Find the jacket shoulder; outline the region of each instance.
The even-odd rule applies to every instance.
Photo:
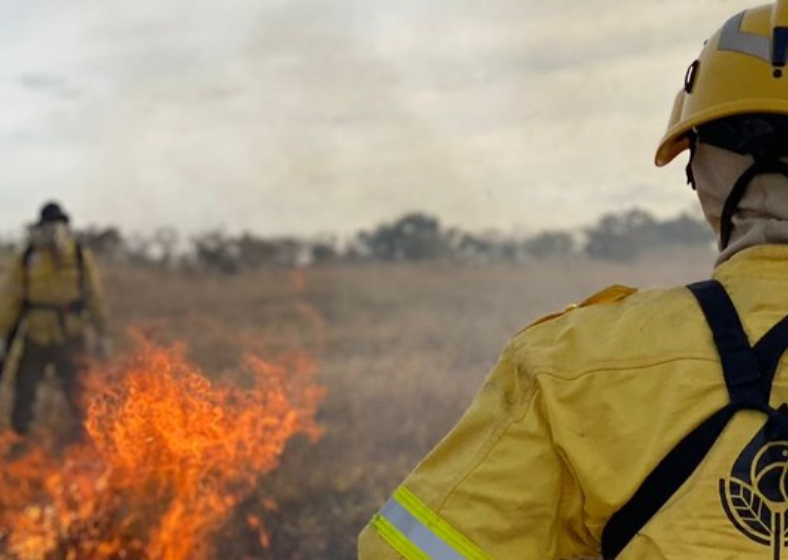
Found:
[[[536,322],[519,332],[511,341],[517,362],[522,361],[535,371],[551,372],[562,377],[580,375],[584,372],[614,368],[641,368],[660,361],[706,355],[705,345],[699,344],[699,337],[706,335],[703,318],[691,293],[683,286],[659,289],[636,290],[620,286],[611,286],[563,312]]]

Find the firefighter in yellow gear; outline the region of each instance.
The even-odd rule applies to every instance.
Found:
[[[104,355],[109,353],[110,340],[107,335],[107,311],[96,264],[91,251],[77,242],[70,231],[68,216],[57,203],[49,203],[42,207],[39,221],[31,227],[29,245],[15,261],[0,296],[0,363],[16,343],[23,345],[17,367],[11,416],[12,428],[20,435],[26,434],[31,424],[36,391],[43,379],[48,366],[53,366],[75,418],[81,423],[80,401],[82,389],[79,376],[90,329],[98,352]]]
[[[788,345],[788,0],[781,0],[736,14],[707,41],[698,59],[690,65],[655,160],[661,167],[686,150],[691,154],[687,173],[719,242],[720,253],[712,279],[681,287],[640,291],[620,286],[610,287],[568,311],[540,321],[514,336],[463,418],[390,496],[359,536],[359,560],[546,560],[602,557],[607,560],[788,559],[788,360],[782,356]]]

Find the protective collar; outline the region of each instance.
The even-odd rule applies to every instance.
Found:
[[[691,164],[691,172],[704,214],[718,237],[720,253],[717,263],[722,263],[744,248],[766,244],[788,244],[788,178],[783,173],[788,171],[788,158],[784,157],[770,164],[758,163],[752,155],[743,155],[701,142],[695,146]],[[727,229],[723,225],[723,220],[729,213],[729,225]]]

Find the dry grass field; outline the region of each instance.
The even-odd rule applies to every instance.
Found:
[[[130,345],[129,326],[158,342],[184,341],[191,358],[210,376],[221,377],[237,360],[241,347],[259,345],[260,354],[298,350],[314,358],[319,383],[326,390],[316,418],[324,433],[315,443],[300,435],[291,439],[276,470],[260,478],[254,492],[238,505],[222,533],[222,559],[349,560],[355,557],[355,535],[401,479],[457,420],[510,335],[540,315],[562,308],[614,282],[649,288],[707,278],[713,266],[713,255],[698,252],[655,255],[634,264],[616,265],[585,261],[479,266],[439,264],[368,265],[319,267],[299,271],[274,270],[223,276],[200,273],[106,267],[104,273],[120,355]],[[261,516],[271,538],[267,549],[246,536],[248,515]],[[7,416],[8,382],[3,384],[1,415]],[[42,416],[57,414],[57,405],[42,410]]]

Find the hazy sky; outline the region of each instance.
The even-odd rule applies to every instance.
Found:
[[[592,223],[602,212],[642,205],[663,216],[694,207],[692,191],[684,185],[683,159],[665,170],[652,167],[653,153],[686,70],[707,38],[732,14],[753,4],[739,0],[665,0],[650,2],[627,0],[177,0],[0,0],[0,232],[12,232],[33,218],[43,200],[61,199],[78,224],[114,224],[136,232],[169,224],[191,232],[219,227],[269,234],[355,231],[411,210],[424,210],[465,228],[530,231]]]

